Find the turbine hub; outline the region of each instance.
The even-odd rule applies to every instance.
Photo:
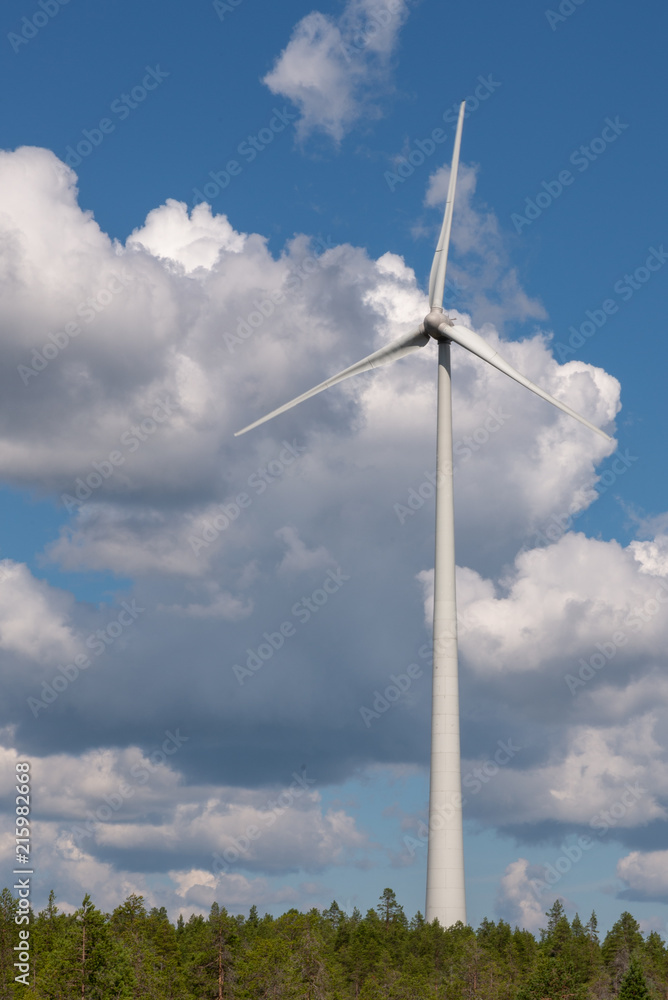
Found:
[[[434,306],[425,318],[423,322],[423,326],[424,332],[437,341],[441,341],[445,338],[441,328],[444,324],[452,326],[452,321],[444,311],[442,307]]]

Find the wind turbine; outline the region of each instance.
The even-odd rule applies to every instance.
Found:
[[[438,346],[437,456],[433,642],[432,726],[426,909],[427,922],[437,919],[445,929],[458,921],[466,924],[460,753],[454,527],[450,344],[454,342],[482,359],[608,440],[609,435],[519,373],[475,332],[453,321],[443,310],[443,297],[465,106],[463,101],[459,112],[447,198],[442,226],[431,269],[429,287],[429,312],[420,326],[237,432],[235,436],[245,433],[326,389],[350,377],[395,361],[435,340]]]

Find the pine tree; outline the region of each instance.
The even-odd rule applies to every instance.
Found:
[[[625,911],[606,936],[602,946],[602,952],[606,964],[610,964],[618,954],[623,954],[628,962],[632,953],[643,947],[643,940],[638,923],[631,914]]]
[[[215,982],[215,994],[216,1000],[221,1000],[230,994],[228,990],[228,981],[232,978],[233,956],[233,950],[237,940],[237,925],[228,915],[226,910],[214,901],[209,916],[209,925],[211,938],[210,951],[212,955],[207,967],[213,971]]]
[[[327,947],[325,942],[326,924],[317,910],[311,910],[307,915],[300,914],[299,925],[299,932],[293,954],[293,959],[301,977],[306,996],[312,1000],[326,1000],[334,995],[332,988],[336,973],[327,959]]]
[[[622,979],[618,996],[618,1000],[651,1000],[651,995],[648,987],[640,964],[637,958],[633,957],[630,962],[629,967]]]
[[[74,915],[78,933],[69,960],[69,980],[73,987],[72,996],[84,1000],[105,1000],[112,997],[116,1000],[134,1000],[135,979],[128,956],[114,936],[107,917],[94,906],[90,897],[86,893],[81,907]]]
[[[549,955],[542,955],[534,971],[520,988],[516,996],[516,1000],[559,1000],[586,1000],[588,993],[586,986],[578,983],[576,977],[573,972],[564,966],[563,962]]]
[[[165,907],[157,908],[153,907],[145,923],[145,935],[154,957],[154,961],[159,969],[164,972],[171,979],[179,968],[179,953],[176,928],[170,922]]]
[[[598,926],[598,920],[595,912],[593,910],[585,929],[590,940],[597,946],[599,945]]]
[[[667,953],[665,944],[659,934],[655,931],[651,931],[646,940],[645,945],[645,953],[658,970],[663,970],[666,964]]]
[[[610,975],[613,987],[618,990],[623,975],[628,967],[631,957],[642,950],[644,944],[638,922],[625,910],[606,936],[601,949],[603,960]]]
[[[549,955],[556,957],[568,951],[572,936],[571,927],[561,902],[557,899],[549,911],[545,914],[548,918],[548,928],[541,930],[541,942]]]
[[[334,931],[338,931],[339,927],[346,921],[346,913],[339,907],[338,903],[334,900],[328,909],[323,910],[322,915],[325,920],[330,924]]]
[[[590,924],[583,926],[578,914],[576,914],[571,925],[571,935],[570,940],[564,952],[564,956],[572,966],[580,983],[587,983],[600,977],[602,965],[598,943],[593,940],[589,932]]]
[[[385,929],[388,930],[391,923],[406,923],[403,909],[397,901],[396,896],[393,890],[389,888],[385,888],[379,900],[378,911],[384,923]]]
[[[212,995],[212,964],[213,960],[212,947],[212,933],[210,924],[200,915],[191,915],[188,921],[181,923],[177,933],[177,940],[179,948],[181,965],[184,970],[185,979],[191,991],[198,997],[207,997]]]
[[[284,998],[292,1000],[299,997],[300,977],[294,962],[289,942],[276,933],[270,935],[254,938],[251,945],[237,963],[237,991],[239,996],[245,998]]]
[[[513,934],[510,970],[514,982],[522,982],[525,978],[537,959],[538,953],[538,946],[536,940],[529,931],[516,927]]]

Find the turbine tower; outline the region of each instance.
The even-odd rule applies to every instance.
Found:
[[[299,396],[239,431],[234,436],[242,434],[345,379],[392,362],[434,341],[438,346],[437,457],[433,640],[432,726],[426,906],[426,921],[437,920],[445,929],[459,921],[466,923],[460,754],[455,567],[450,344],[454,342],[496,368],[608,440],[609,436],[572,409],[530,381],[507,362],[475,332],[453,321],[443,310],[443,297],[465,106],[464,101],[460,107],[444,218],[431,269],[429,287],[429,312],[419,327]]]

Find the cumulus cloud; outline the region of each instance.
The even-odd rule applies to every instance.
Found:
[[[179,760],[188,753],[190,737],[178,730],[159,733],[150,752],[135,748],[92,750],[76,758],[62,754],[31,759],[32,787],[40,802],[40,816],[35,825],[35,853],[41,870],[50,877],[65,908],[78,906],[77,891],[95,891],[97,904],[112,908],[133,891],[141,891],[156,906],[168,901],[174,916],[175,896],[190,904],[209,907],[221,895],[241,906],[282,900],[265,876],[279,878],[297,871],[322,872],[327,868],[364,859],[373,848],[345,809],[324,808],[314,780],[304,771],[295,773],[289,786],[250,789],[185,783],[179,769]],[[15,783],[16,751],[0,749],[0,794],[8,794]],[[168,890],[149,889],[145,874],[160,871],[172,884]],[[8,864],[15,846],[12,837],[0,846],[3,857]]]
[[[322,888],[311,883],[300,883],[297,887],[289,885],[277,887],[269,879],[260,877],[250,878],[239,873],[212,877],[207,871],[195,870],[169,871],[169,876],[177,886],[176,892],[182,901],[178,911],[187,916],[196,911],[208,916],[212,903],[224,898],[226,907],[231,913],[247,910],[253,905],[269,908],[278,905],[282,911],[291,906],[304,905],[308,907],[310,897],[319,896],[318,903],[322,898]]]
[[[599,672],[604,678],[624,676],[630,661],[643,656],[647,661],[662,656],[668,636],[666,615],[661,613],[661,605],[668,603],[668,591],[657,586],[657,579],[647,574],[635,542],[624,548],[616,542],[604,542],[569,532],[553,545],[524,551],[517,556],[514,567],[497,586],[469,570],[460,574],[459,607],[467,626],[462,637],[462,651],[477,672],[493,675],[553,670],[556,661],[570,666],[571,685],[562,680],[573,695]],[[580,678],[582,657],[588,659],[598,653],[593,674],[591,665]],[[606,644],[602,652],[596,644]]]
[[[19,656],[24,665],[28,664],[49,665],[62,658],[71,659],[83,649],[73,629],[70,616],[75,602],[69,595],[55,590],[34,578],[25,565],[7,559],[0,561],[0,649]]]
[[[635,851],[620,859],[617,865],[617,875],[629,887],[620,893],[620,897],[637,901],[652,900],[668,902],[668,850],[658,850],[646,853]]]
[[[166,204],[149,212],[144,226],[135,230],[127,240],[127,246],[146,249],[155,257],[180,264],[188,275],[200,268],[210,270],[216,262],[221,251],[242,252],[246,237],[235,232],[225,216],[212,216],[210,207],[206,202],[196,206],[189,215],[186,205],[169,198]]]
[[[526,859],[520,858],[508,865],[501,879],[497,896],[496,906],[499,916],[510,924],[528,930],[536,936],[545,925],[545,904],[537,895],[531,881],[540,878],[545,874],[540,866],[531,865]]]
[[[665,820],[667,816],[668,782],[661,746],[654,739],[652,733],[657,719],[641,717],[626,725],[601,729],[590,727],[574,727],[568,734],[565,747],[546,763],[528,768],[506,768],[495,777],[472,812],[480,818],[491,811],[499,825],[520,830],[523,824],[537,826],[547,820],[553,821],[555,830],[583,828],[597,836],[619,835],[624,830],[641,828],[654,819]]]
[[[296,25],[289,43],[263,81],[274,94],[279,94],[291,100],[299,109],[301,116],[297,124],[297,134],[302,139],[315,130],[323,131],[338,142],[361,118],[376,117],[381,113],[373,100],[388,87],[391,57],[397,45],[399,31],[408,16],[410,0],[349,0],[339,18],[335,19],[316,11],[309,14]]]
[[[640,564],[640,572],[656,577],[668,578],[668,534],[662,527],[656,532],[655,537],[650,540],[631,542],[630,547],[636,560]]]

